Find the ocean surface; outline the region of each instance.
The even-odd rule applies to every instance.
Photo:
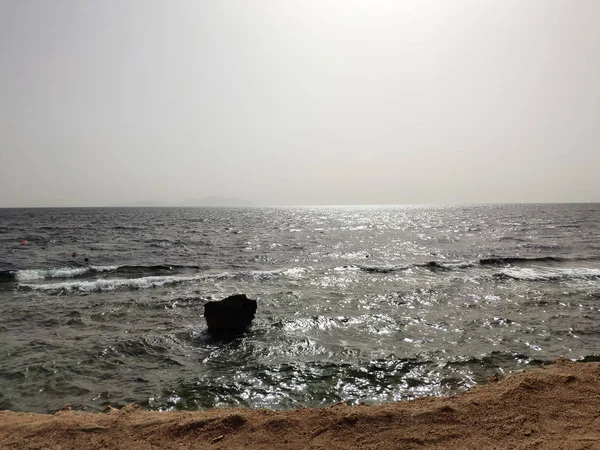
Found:
[[[426,395],[454,394],[501,372],[517,371],[551,362],[558,357],[600,361],[600,204],[544,205],[412,206],[257,208],[130,208],[0,209],[0,410],[53,412],[70,403],[73,409],[94,411],[135,402],[149,409],[163,410],[237,406],[278,409],[327,406],[338,402],[375,404]],[[206,333],[203,304],[241,292],[258,301],[257,317],[248,333],[230,340],[216,340]]]

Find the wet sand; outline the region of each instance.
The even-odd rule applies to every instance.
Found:
[[[337,405],[329,408],[280,411],[237,409],[219,409],[195,412],[161,412],[143,411],[134,405],[100,414],[74,412],[67,409],[52,415],[28,413],[0,412],[0,449],[175,449],[189,448],[232,449],[245,448],[268,449],[395,449],[440,448],[449,449],[472,448],[600,449],[600,363],[579,363],[560,359],[553,365],[503,377],[496,377],[487,384],[452,397],[431,397],[376,406],[355,406]]]

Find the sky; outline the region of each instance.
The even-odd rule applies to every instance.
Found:
[[[600,193],[600,2],[596,0],[363,0],[119,0],[0,0],[0,206],[109,206],[151,202],[172,205],[207,196],[235,197],[260,205],[363,204],[441,204],[515,202],[599,202]]]

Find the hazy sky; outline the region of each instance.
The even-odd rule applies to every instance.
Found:
[[[171,204],[211,195],[241,197],[257,204],[366,204],[600,201],[600,0],[440,0],[436,1],[262,0],[216,1],[82,0],[0,0],[0,206],[62,206],[123,205],[147,200]]]

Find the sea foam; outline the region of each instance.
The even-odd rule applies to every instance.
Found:
[[[502,271],[495,276],[524,281],[552,281],[584,279],[593,279],[600,278],[600,269],[588,268],[552,268],[536,267],[532,268],[507,269]]]

